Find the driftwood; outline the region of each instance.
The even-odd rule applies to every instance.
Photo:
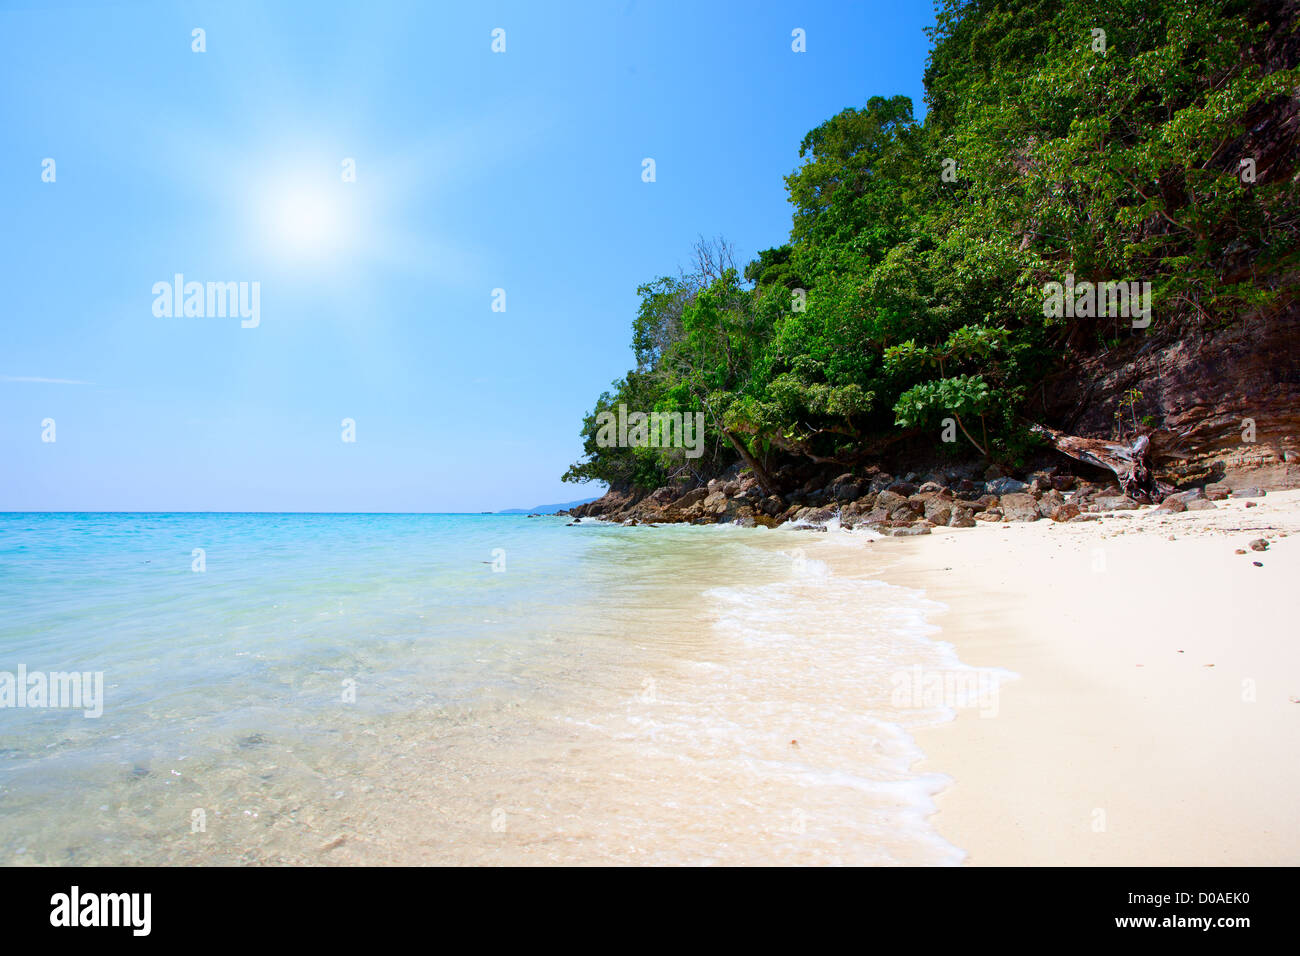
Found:
[[[1115,474],[1124,493],[1136,501],[1145,503],[1158,502],[1173,491],[1172,486],[1159,481],[1154,476],[1146,460],[1150,447],[1150,440],[1146,435],[1139,436],[1129,445],[1103,439],[1092,439],[1069,435],[1041,425],[1033,425],[1030,430],[1046,438],[1059,451],[1075,459],[1107,469]]]

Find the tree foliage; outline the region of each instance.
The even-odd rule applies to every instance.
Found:
[[[583,426],[587,457],[564,477],[650,487],[683,468],[714,474],[743,451],[760,459],[779,454],[850,463],[875,453],[903,429],[940,441],[939,421],[951,416],[981,455],[1014,458],[1028,442],[1024,410],[1035,381],[1122,335],[1169,335],[1199,324],[1228,322],[1293,296],[1300,235],[1294,155],[1244,175],[1262,124],[1297,96],[1295,21],[1278,22],[1281,5],[1233,0],[941,0],[925,79],[928,113],[917,123],[909,98],[872,96],[862,108],[847,108],[810,132],[800,146],[800,165],[785,179],[793,215],[789,242],[761,252],[741,272],[724,242],[699,243],[693,271],[642,285],[632,334],[637,367],[601,398]],[[709,453],[692,463],[674,449],[595,448],[592,438],[596,413],[620,402],[634,408],[705,412]],[[1043,285],[1070,273],[1079,281],[1150,281],[1158,322],[1138,332],[1125,319],[1045,317]]]

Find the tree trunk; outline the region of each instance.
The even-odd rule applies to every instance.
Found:
[[[1173,487],[1156,480],[1146,460],[1150,443],[1147,435],[1140,436],[1130,445],[1103,439],[1091,439],[1068,435],[1041,425],[1033,425],[1029,430],[1048,439],[1057,450],[1075,459],[1108,469],[1116,475],[1125,494],[1137,501],[1145,503],[1157,502],[1173,491]]]
[[[728,429],[721,428],[722,433],[727,437],[740,455],[748,468],[752,471],[765,495],[772,495],[777,493],[775,484],[765,469],[751,453],[746,446],[744,442],[739,439]]]

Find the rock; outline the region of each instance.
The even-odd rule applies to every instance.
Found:
[[[1040,516],[1046,518],[1050,518],[1056,510],[1064,504],[1064,497],[1059,491],[1051,490],[1047,490],[1038,500],[1038,508]]]
[[[725,484],[722,480],[716,478],[710,480],[707,484],[707,493],[712,494],[723,491]]]
[[[903,497],[908,497],[916,492],[916,485],[912,482],[904,480],[894,482],[888,486],[888,490]]]
[[[925,522],[918,522],[910,526],[900,527],[894,527],[886,529],[884,533],[890,536],[907,536],[931,534],[931,526]]]
[[[767,528],[773,528],[777,527],[781,524],[780,520],[775,517],[760,513],[754,515],[752,519],[755,525]]]
[[[970,510],[960,507],[956,507],[952,510],[952,514],[949,523],[949,527],[960,528],[965,528],[974,527],[976,523],[974,515]]]
[[[851,474],[846,473],[835,479],[829,487],[829,495],[836,500],[845,501],[851,501],[859,497],[866,489],[863,482]]]
[[[1063,492],[1074,488],[1076,481],[1074,475],[1064,474],[1059,474],[1051,477],[1050,481],[1051,487],[1055,490]]]
[[[1217,501],[1228,499],[1230,490],[1229,487],[1225,482],[1208,483],[1203,489],[1206,496],[1211,500]]]
[[[1187,506],[1185,502],[1176,496],[1170,496],[1163,501],[1155,510],[1154,508],[1155,513],[1172,514],[1182,513],[1187,510]]]
[[[857,500],[843,507],[840,514],[841,527],[850,529],[869,520],[883,521],[888,519],[888,513],[881,509],[877,515],[873,507],[877,495],[869,493]]]
[[[1248,552],[1244,549],[1235,549],[1234,554],[1239,555],[1244,555]]]
[[[685,511],[695,504],[703,501],[711,494],[707,488],[697,488],[688,492],[668,505],[666,510],[673,511]],[[710,486],[714,483],[710,481]]]
[[[1002,477],[986,482],[985,488],[988,493],[1000,496],[1007,494],[1026,492],[1029,488],[1028,484],[1009,477]]]
[[[1003,520],[1007,522],[1031,522],[1037,520],[1040,516],[1037,502],[1032,495],[1021,493],[1010,493],[1000,496],[1000,506],[1003,513]]]
[[[910,523],[923,514],[924,507],[923,503],[905,499],[902,503],[889,510],[889,517],[891,521],[902,523]]]
[[[833,507],[822,507],[818,508],[806,508],[801,510],[796,516],[797,521],[818,525],[822,525],[834,518],[836,511]]]
[[[1248,501],[1244,504],[1246,508],[1250,508],[1257,507],[1257,503],[1253,501]]]
[[[740,494],[741,489],[740,482],[733,480],[726,483],[722,490],[727,497],[735,497]]]
[[[1215,510],[1217,506],[1209,500],[1201,498],[1187,502],[1185,507],[1187,511],[1211,510]]]
[[[1073,502],[1065,502],[1058,506],[1051,512],[1050,516],[1053,521],[1060,522],[1066,522],[1080,515],[1081,510],[1078,504]]]
[[[1090,511],[1097,513],[1124,510],[1137,510],[1140,504],[1125,495],[1110,495],[1108,496],[1099,496],[1091,506]]]
[[[1081,513],[1067,520],[1070,523],[1076,523],[1090,521],[1096,521],[1100,520],[1100,515],[1092,513]]]
[[[877,496],[874,503],[875,508],[882,509],[887,512],[893,510],[899,506],[906,504],[907,500],[904,496],[892,490],[887,489],[880,492]]]
[[[939,483],[931,480],[924,483],[918,488],[918,493],[923,494],[939,493],[945,490]]]
[[[1000,522],[1003,516],[1002,511],[998,508],[989,508],[974,515],[975,521],[986,522]]]
[[[1256,486],[1249,486],[1242,488],[1233,490],[1232,495],[1235,498],[1258,498],[1263,497],[1267,494],[1264,490]]]
[[[702,501],[702,510],[705,514],[718,515],[724,514],[726,511],[728,500],[725,494],[721,491],[713,491]]]
[[[775,517],[784,509],[785,503],[782,498],[776,495],[771,495],[760,500],[758,510],[764,515]]]
[[[1266,539],[1258,538],[1249,542],[1248,547],[1254,551],[1266,551],[1269,547],[1269,543]]]
[[[1004,473],[998,465],[992,463],[984,474],[984,479],[987,481],[994,480],[1002,477]]]
[[[924,519],[929,521],[938,526],[945,526],[950,523],[952,516],[952,507],[950,502],[940,496],[936,496],[925,503],[924,512]]]

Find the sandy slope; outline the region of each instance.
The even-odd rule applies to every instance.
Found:
[[[871,544],[873,571],[886,581],[921,588],[951,609],[934,619],[968,664],[1010,668],[1021,677],[1000,687],[996,717],[962,709],[956,721],[920,732],[918,741],[929,757],[918,769],[943,771],[954,778],[933,821],[943,835],[969,852],[969,864],[1300,864],[1300,491],[1270,493],[1247,510],[1244,500],[1220,501],[1218,510],[1165,516],[1147,510],[1091,523],[1060,525],[1050,522],[939,530],[923,539],[884,539]],[[1234,554],[1259,536],[1271,539],[1269,551]]]

